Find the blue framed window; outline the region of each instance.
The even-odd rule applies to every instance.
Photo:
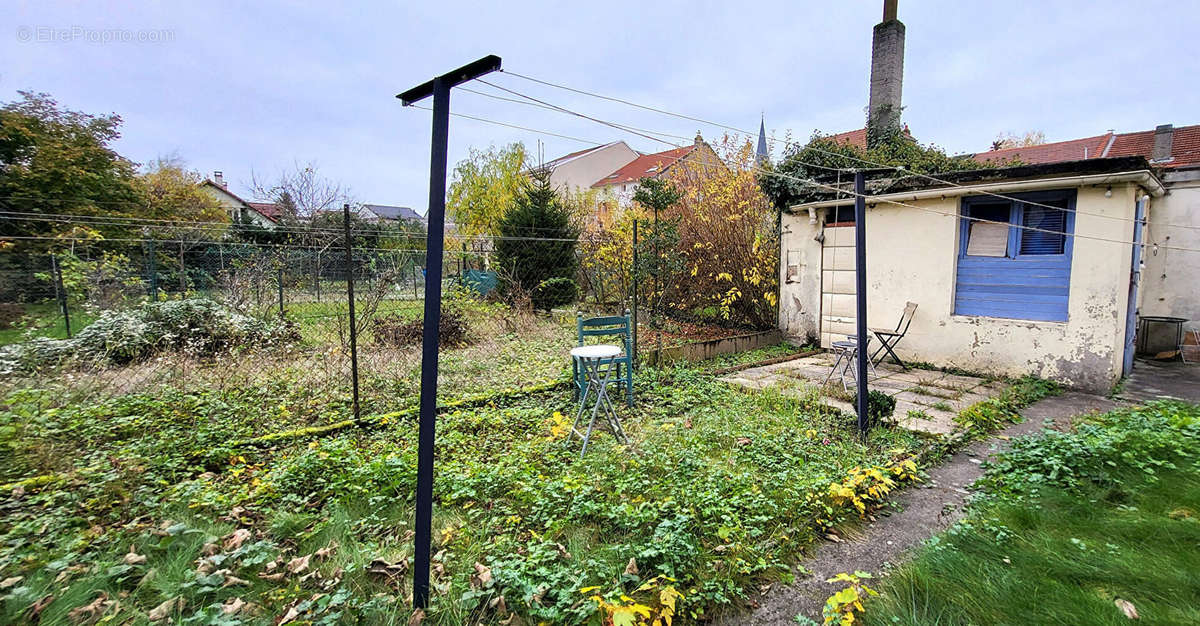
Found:
[[[960,239],[954,309],[955,314],[1045,321],[1067,321],[1076,193],[1072,189],[1008,195],[1013,199],[984,196],[964,197],[961,204]]]

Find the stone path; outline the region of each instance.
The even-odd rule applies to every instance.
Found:
[[[952,419],[962,410],[1003,390],[1003,384],[975,377],[955,375],[937,371],[912,369],[905,371],[891,363],[876,366],[877,376],[870,376],[869,387],[892,395],[897,401],[894,417],[903,428],[941,435],[950,434],[956,427]],[[854,394],[852,380],[848,392],[836,374],[827,386],[820,387],[833,365],[834,357],[827,352],[785,362],[742,370],[721,379],[751,389],[759,389],[776,386],[788,393],[801,394],[819,389],[825,403],[854,414],[851,402]]]

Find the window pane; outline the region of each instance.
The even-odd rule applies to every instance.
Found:
[[[966,254],[970,256],[1004,257],[1007,253],[1008,233],[1009,228],[1008,224],[999,224],[988,222],[976,222],[971,223],[969,229],[969,239]]]
[[[1003,257],[1007,255],[1009,231],[1010,207],[1009,203],[991,203],[987,204],[978,204],[968,207],[967,216],[971,218],[968,228],[968,238],[966,254],[970,256]]]
[[[1063,254],[1065,249],[1065,236],[1066,214],[1064,210],[1038,206],[1024,205],[1023,225],[1037,230],[1022,230],[1020,250],[1021,255],[1054,255]]]

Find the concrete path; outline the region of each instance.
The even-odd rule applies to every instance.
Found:
[[[957,429],[953,420],[963,409],[1001,392],[1005,385],[976,377],[948,374],[940,371],[911,369],[906,371],[895,365],[880,363],[869,380],[870,389],[884,392],[896,398],[895,417],[902,428],[945,436]],[[834,358],[829,352],[735,372],[721,379],[753,390],[774,386],[789,392],[802,393],[810,389],[820,389],[825,403],[851,413],[856,412],[851,404],[854,392],[852,379],[848,391],[836,373],[828,385],[822,386],[834,363]]]
[[[1157,399],[1177,399],[1200,404],[1200,364],[1187,364],[1176,362],[1164,362],[1149,360],[1137,360],[1132,375],[1126,381],[1119,395],[1119,399],[1133,403],[1141,403]]]
[[[1045,425],[1061,428],[1068,426],[1071,417],[1094,411],[1106,412],[1116,407],[1115,401],[1102,397],[1077,393],[1067,393],[1035,403],[1023,411],[1024,421],[1010,426],[986,441],[975,442],[937,467],[930,469],[928,481],[899,493],[893,500],[899,507],[899,511],[879,516],[875,522],[866,523],[857,535],[840,542],[824,542],[816,546],[811,558],[801,563],[807,573],[797,575],[797,582],[789,586],[774,585],[754,601],[758,607],[751,612],[718,616],[716,624],[778,625],[794,624],[796,615],[804,615],[820,624],[824,601],[839,588],[824,581],[841,572],[864,571],[877,575],[904,556],[904,552],[917,546],[961,517],[970,485],[982,475],[981,463],[1005,445],[1008,439],[1038,431]]]

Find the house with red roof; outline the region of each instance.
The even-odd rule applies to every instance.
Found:
[[[673,170],[682,167],[706,168],[711,167],[724,167],[723,161],[698,132],[693,144],[656,153],[643,154],[594,183],[591,187],[602,195],[597,222],[602,225],[608,223],[614,211],[631,206],[637,187],[643,180],[662,177]]]
[[[224,180],[222,171],[215,171],[212,176],[201,183],[201,189],[216,200],[229,216],[231,223],[248,222],[263,228],[272,229],[276,227],[281,215],[281,209],[276,204],[246,201],[228,189],[228,183]]]
[[[1200,320],[1200,155],[1200,126],[1162,125],[1152,130],[1127,133],[1108,132],[1071,140],[985,151],[970,156],[990,168],[922,175],[886,167],[864,172],[866,200],[857,211],[853,184],[838,172],[817,177],[823,189],[784,209],[780,222],[779,326],[787,336],[831,347],[857,333],[859,295],[865,295],[867,328],[889,329],[905,318],[903,341],[889,346],[892,357],[1006,376],[1035,375],[1094,392],[1107,392],[1134,368],[1134,354],[1177,350],[1173,325],[1165,335],[1143,332],[1145,319],[1155,314]],[[874,28],[868,129],[901,109],[904,27],[895,16],[895,3],[885,3],[884,20]],[[865,236],[866,294],[856,293],[857,237]],[[831,136],[836,141],[865,148],[867,131],[858,130]],[[869,333],[869,354],[877,355],[882,335]]]
[[[546,163],[541,167],[549,171],[552,187],[569,192],[594,191],[600,195],[596,214],[589,226],[601,226],[607,224],[615,211],[631,205],[634,192],[642,180],[659,177],[683,163],[707,167],[722,165],[722,160],[698,132],[693,144],[656,153],[644,153],[632,150],[623,140],[575,152]]]

